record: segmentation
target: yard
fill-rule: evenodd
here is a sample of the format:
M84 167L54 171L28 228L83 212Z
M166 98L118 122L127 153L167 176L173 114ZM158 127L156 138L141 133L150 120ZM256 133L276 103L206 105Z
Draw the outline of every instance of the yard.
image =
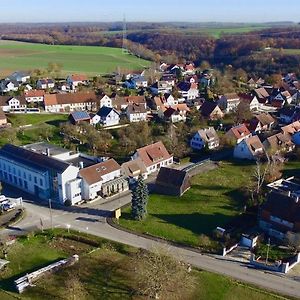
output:
M192 180L192 188L181 197L177 197L157 195L150 195L150 199L148 205L148 215L146 220L140 222L132 220L130 214L130 208L126 208L122 213L122 217L119 222L124 227L143 233L147 233L177 242L193 246L209 248L214 246L210 237L213 231L217 226L221 227L225 225L242 212L245 202L243 198L242 189L248 182L253 165L245 163L239 164L232 162L223 162L218 169L196 176Z
M63 67L61 72L65 74L76 73L85 73L88 75L92 76L116 71L117 67L130 70L143 69L144 66L148 66L149 62L129 54L122 53L122 49L114 48L91 46L71 46L51 45L37 44L9 41L0 41L0 63L1 75L7 75L17 70L28 71L35 69L44 68L48 67L48 63L60 63Z
M5 271L0 272L0 295L1 299L41 299L76 299L83 299L83 294L88 299L146 299L132 294L133 285L131 271L129 265L130 259L136 250L123 245L113 243L94 237L76 233L67 233L56 229L53 235L51 232L42 233L19 239L8 251L8 259L10 263ZM229 299L262 300L277 299L276 295L240 283L223 276L210 273L204 271L194 270L193 274L195 281L195 290L184 299L205 299L210 300ZM79 254L79 262L52 275L48 275L38 281L35 287L30 288L21 295L15 293L13 287L13 280L25 274L62 258L68 257L75 253ZM87 241L93 241L94 246L87 245L86 243L72 240L76 237L83 237ZM79 283L70 286L70 278L79 278Z

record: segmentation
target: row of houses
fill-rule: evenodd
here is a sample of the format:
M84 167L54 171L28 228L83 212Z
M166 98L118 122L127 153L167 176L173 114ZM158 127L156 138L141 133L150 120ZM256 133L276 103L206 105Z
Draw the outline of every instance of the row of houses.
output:
M162 142L159 142L137 149L131 160L121 165L120 165L113 159L108 159L104 161L96 157L89 156L81 153L72 151L45 143L37 143L28 145L21 147L8 144L4 145L0 150L0 180L26 192L36 196L37 198L46 200L51 199L60 203L73 205L80 202L94 199L98 197L107 197L128 190L130 184L141 174L146 180L148 175L173 164L173 156L169 154Z

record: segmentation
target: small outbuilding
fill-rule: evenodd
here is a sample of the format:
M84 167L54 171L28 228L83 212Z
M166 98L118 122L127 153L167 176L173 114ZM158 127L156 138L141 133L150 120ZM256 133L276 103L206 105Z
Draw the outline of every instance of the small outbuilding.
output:
M182 196L191 186L190 181L190 177L188 173L184 171L180 170L163 167L162 167L159 172L156 180L155 191L160 194L170 195L175 196Z

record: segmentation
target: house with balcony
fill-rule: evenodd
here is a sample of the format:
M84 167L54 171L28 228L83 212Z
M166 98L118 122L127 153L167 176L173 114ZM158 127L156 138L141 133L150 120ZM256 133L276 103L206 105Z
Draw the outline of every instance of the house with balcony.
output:
M219 143L220 141L218 136L214 128L213 127L209 127L207 128L198 130L193 137L190 142L190 147L195 150L201 150L206 147L210 150L215 149L219 147Z

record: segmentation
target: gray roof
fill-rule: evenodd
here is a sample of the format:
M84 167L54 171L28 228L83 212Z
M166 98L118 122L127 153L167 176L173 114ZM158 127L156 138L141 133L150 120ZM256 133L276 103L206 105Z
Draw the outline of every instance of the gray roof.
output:
M23 165L31 167L45 172L49 170L53 170L59 173L62 173L71 165L69 164L54 158L49 157L45 155L34 152L21 147L16 146L9 144L5 144L0 150L0 156L18 162Z

